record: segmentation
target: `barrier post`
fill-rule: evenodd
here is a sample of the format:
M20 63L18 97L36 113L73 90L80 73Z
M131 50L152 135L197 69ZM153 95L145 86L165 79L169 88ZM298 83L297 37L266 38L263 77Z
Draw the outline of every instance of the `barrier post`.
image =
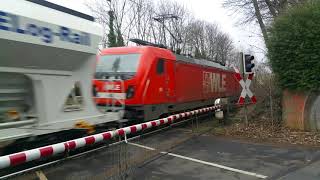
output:
M192 119L191 122L192 129L192 133L196 132L194 130L194 119Z
M196 128L199 129L199 121L198 123L199 120L197 115L196 118Z

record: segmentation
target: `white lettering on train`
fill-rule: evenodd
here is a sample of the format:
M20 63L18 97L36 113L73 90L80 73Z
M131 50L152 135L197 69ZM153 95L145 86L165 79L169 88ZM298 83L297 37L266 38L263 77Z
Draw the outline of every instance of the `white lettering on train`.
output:
M121 90L121 89L120 85L116 84L108 84L105 86L105 90L112 90L117 91Z
M225 92L226 90L226 75L224 74L209 72L203 72L203 89L204 93L216 93Z
M63 42L78 44L86 46L90 46L90 35L87 33L74 30L67 27L62 26L58 26L38 21L28 18L9 13L0 11L0 31L6 31L21 34L27 36L31 36L39 38L42 42L48 43Z

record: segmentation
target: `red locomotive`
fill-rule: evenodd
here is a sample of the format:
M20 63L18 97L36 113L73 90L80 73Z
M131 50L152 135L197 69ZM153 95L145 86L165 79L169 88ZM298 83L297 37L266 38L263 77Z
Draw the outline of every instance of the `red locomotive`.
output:
M102 50L98 58L96 73L93 83L96 97L95 100L97 104L104 105L110 103L112 98L124 99L125 107L125 118L129 119L150 120L176 112L192 109L214 104L215 99L226 97L237 97L240 93L240 88L239 84L234 77L235 72L228 68L217 63L211 61L195 59L180 55L175 54L168 49L150 46L136 46L132 47L119 47ZM122 79L118 80L110 81L110 79Z

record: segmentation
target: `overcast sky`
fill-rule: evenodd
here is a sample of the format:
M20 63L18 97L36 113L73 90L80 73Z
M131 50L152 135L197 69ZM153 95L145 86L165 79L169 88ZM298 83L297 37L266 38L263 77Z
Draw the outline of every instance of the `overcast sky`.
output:
M242 26L236 25L238 18L242 15L238 14L234 14L227 10L222 7L223 0L174 0L184 5L194 14L196 18L207 21L212 22L216 22L221 28L224 32L228 33L232 37L233 41L237 48L247 51L250 50L255 52L256 56L262 60L263 56L259 48L263 48L263 42L261 38L258 26L254 25ZM91 0L46 0L87 14L91 14L90 10L86 7L85 3ZM259 47L255 49L253 46Z

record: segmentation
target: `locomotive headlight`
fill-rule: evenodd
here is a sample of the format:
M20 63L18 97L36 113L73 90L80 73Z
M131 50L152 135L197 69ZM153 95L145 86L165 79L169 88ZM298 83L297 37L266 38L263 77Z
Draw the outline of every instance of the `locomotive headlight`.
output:
M126 92L126 98L129 99L133 97L135 92L133 91L135 91L133 86L129 86Z

